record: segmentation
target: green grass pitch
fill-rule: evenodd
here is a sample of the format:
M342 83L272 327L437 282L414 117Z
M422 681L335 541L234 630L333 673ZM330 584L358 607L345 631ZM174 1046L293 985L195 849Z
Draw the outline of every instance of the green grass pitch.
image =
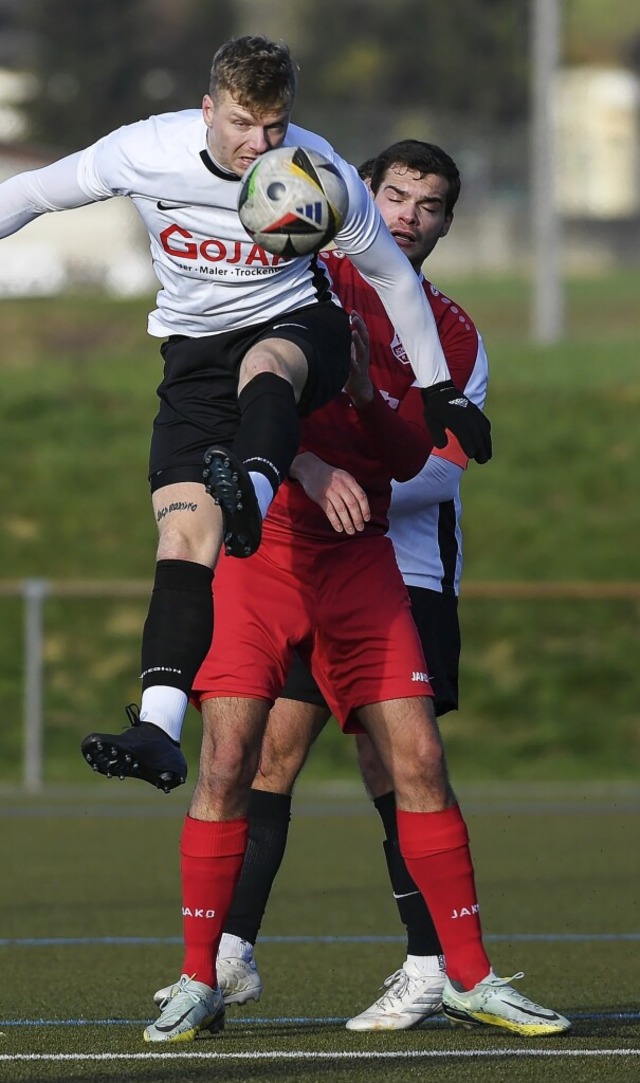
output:
M488 1031L453 1030L441 1019L403 1034L357 1035L344 1030L344 1020L373 1001L382 982L404 959L404 945L383 867L380 824L355 783L338 786L301 784L295 797L289 847L258 944L257 958L266 988L260 1003L229 1010L223 1035L161 1052L142 1043L142 1028L155 1014L151 994L178 974L181 961L177 845L188 792L163 796L142 785L95 779L82 788L53 789L31 799L5 789L0 795L2 1007L0 1011L0 1078L15 1083L27 1080L205 1081L394 1081L437 1078L438 1083L634 1081L640 1078L640 1015L637 998L638 913L637 888L640 871L640 788L631 784L469 784L459 793L470 827L487 945L496 970L505 975L524 970L523 991L571 1017L573 1032L559 1038L528 1040Z

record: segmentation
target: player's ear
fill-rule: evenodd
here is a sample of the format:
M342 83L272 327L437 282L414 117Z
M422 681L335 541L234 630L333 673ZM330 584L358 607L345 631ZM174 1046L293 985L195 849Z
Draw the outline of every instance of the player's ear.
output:
M453 211L446 216L441 230L440 237L444 237L448 234L452 224L454 215L453 216Z
M205 94L203 98L202 105L203 116L207 126L210 127L215 107L212 99L209 94Z

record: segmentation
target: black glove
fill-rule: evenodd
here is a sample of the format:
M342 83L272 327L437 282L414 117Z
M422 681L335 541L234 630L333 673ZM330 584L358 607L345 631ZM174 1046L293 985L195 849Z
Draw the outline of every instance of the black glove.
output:
M445 447L447 442L446 428L457 438L466 455L481 464L488 461L492 456L491 425L485 414L449 381L438 383L430 387L421 389L424 405L424 416L435 446L439 448Z

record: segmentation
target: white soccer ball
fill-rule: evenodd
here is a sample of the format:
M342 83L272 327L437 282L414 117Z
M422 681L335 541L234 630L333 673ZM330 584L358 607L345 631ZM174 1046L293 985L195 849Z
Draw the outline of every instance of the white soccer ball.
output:
M316 253L331 241L342 225L348 208L348 194L345 182L338 170L323 154L305 147L280 147L264 153L251 165L242 178L238 200L238 213L243 226L254 241L269 252L288 258Z

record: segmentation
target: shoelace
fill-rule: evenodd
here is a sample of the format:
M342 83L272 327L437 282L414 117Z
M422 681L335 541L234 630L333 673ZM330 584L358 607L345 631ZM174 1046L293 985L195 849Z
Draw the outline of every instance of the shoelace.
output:
M380 999L380 1004L389 1003L396 997L403 997L411 980L411 979L403 967L387 977L380 988L388 990Z
M497 977L489 983L491 988L511 986L511 982L524 978L524 972L518 972L510 977L502 978ZM513 998L522 1003L527 1004L531 1003L531 1000L514 989L512 990Z
M186 995L195 1004L200 1003L201 997L194 991L187 988L193 978L186 975L182 975L179 980L172 988L168 996L162 1003L160 1007L161 1013L164 1014L166 1008L173 1006L175 1010L164 1022L170 1022L173 1016L177 1017L182 1013L177 1004L172 1004L182 994Z
M512 977L500 978L498 976L494 976L491 980L491 984L493 987L510 985L513 981L522 979L525 975L524 972L517 972Z
M141 722L139 714L139 708L137 704L133 703L125 706L125 711L129 722L131 726L139 726Z

